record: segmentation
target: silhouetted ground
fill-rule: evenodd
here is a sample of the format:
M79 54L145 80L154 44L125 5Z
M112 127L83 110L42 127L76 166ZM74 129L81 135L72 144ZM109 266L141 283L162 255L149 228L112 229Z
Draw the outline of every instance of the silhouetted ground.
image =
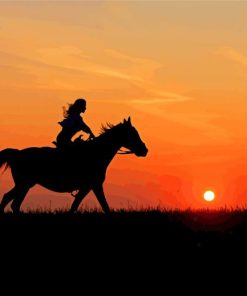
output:
M223 286L232 281L234 275L242 273L246 267L245 260L247 249L247 210L225 211L164 211L149 210L145 211L117 211L108 216L100 212L86 212L70 215L62 212L54 213L27 213L16 216L9 213L0 216L0 226L1 238L0 242L1 264L1 269L8 278L21 276L22 284L27 281L26 287L31 282L40 288L45 287L50 291L50 284L56 289L63 288L67 284L81 294L89 287L91 295L96 287L102 290L110 287L118 294L119 290L132 294L135 288L138 295L146 292L147 287L151 285L152 295L168 292L168 286L172 284L173 293L180 288L189 292L200 284L200 291L219 285L222 292L221 283L218 278L223 277ZM9 293L15 287L11 284L8 288ZM186 279L186 283L182 285L182 281ZM117 291L113 286L117 284ZM89 286L89 281L94 282Z
M82 212L72 215L62 212L51 213L33 212L22 214L16 216L10 213L5 214L0 217L0 223L2 239L7 244L11 242L20 246L31 243L34 247L36 245L67 247L69 249L92 250L92 248L102 248L126 250L132 253L143 249L156 253L161 251L178 252L192 252L199 255L209 251L236 250L240 251L247 248L247 210L239 210L231 211L227 210L175 211L143 210L141 211L115 211L109 216L97 211L87 212Z

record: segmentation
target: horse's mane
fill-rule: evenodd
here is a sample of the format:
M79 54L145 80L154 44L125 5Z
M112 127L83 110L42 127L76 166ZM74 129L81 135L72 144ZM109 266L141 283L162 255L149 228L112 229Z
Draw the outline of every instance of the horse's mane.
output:
M108 123L104 124L101 125L101 129L99 134L96 138L91 141L87 141L81 140L81 139L76 142L76 146L73 147L78 148L82 149L80 148L84 147L91 147L92 142L93 143L96 143L101 137L102 136L103 136L114 131L117 131L117 127L121 126L123 124L121 123L115 125L111 123L107 122Z
M77 148L88 147L88 144L90 148L91 146L91 144L97 142L98 139L102 137L101 136L106 134L111 131L112 131L112 129L122 124L120 123L116 125L115 125L111 123L107 122L106 124L102 124L101 127L100 133L99 134L96 138L91 141L85 141L81 139L77 140L79 141L74 142L76 145L72 147Z
M106 124L102 124L101 126L101 130L99 134L100 135L104 134L110 130L114 127L117 126L111 123L107 122Z

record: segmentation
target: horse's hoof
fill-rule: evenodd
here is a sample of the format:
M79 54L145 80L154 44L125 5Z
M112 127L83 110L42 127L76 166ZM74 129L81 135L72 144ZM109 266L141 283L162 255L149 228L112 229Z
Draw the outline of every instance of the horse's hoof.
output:
M12 213L16 215L22 214L21 213L20 209L17 209L13 206L11 206Z
M21 215L23 213L20 211L13 211L11 212L15 215Z
M69 210L65 213L68 215L70 215L74 214L75 211Z

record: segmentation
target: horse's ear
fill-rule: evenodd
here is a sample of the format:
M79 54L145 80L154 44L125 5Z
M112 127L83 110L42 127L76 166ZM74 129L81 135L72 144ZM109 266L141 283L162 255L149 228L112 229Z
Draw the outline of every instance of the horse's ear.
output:
M128 120L124 119L123 123L126 124L132 125L131 124L131 119L129 115Z

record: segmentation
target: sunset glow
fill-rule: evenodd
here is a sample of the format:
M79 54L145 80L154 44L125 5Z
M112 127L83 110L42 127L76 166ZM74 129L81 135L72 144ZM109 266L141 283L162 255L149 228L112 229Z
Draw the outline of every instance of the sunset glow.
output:
M117 124L129 116L149 150L148 157L140 159L132 155L117 155L109 168L105 182L105 192L110 205L114 207L162 206L172 208L197 208L208 206L201 190L209 184L217 193L217 197L212 206L240 207L246 205L247 177L247 82L247 40L246 1L52 1L0 1L0 102L0 150L10 147L20 149L32 146L53 146L52 142L60 130L58 123L63 119L62 107L80 97L86 97L87 108L83 118L97 136L100 132L101 125L107 123ZM71 201L71 195L55 193L36 186L28 194L23 207L66 207ZM0 179L0 195L9 190L13 184L8 170ZM83 203L93 206L99 205L90 194Z

